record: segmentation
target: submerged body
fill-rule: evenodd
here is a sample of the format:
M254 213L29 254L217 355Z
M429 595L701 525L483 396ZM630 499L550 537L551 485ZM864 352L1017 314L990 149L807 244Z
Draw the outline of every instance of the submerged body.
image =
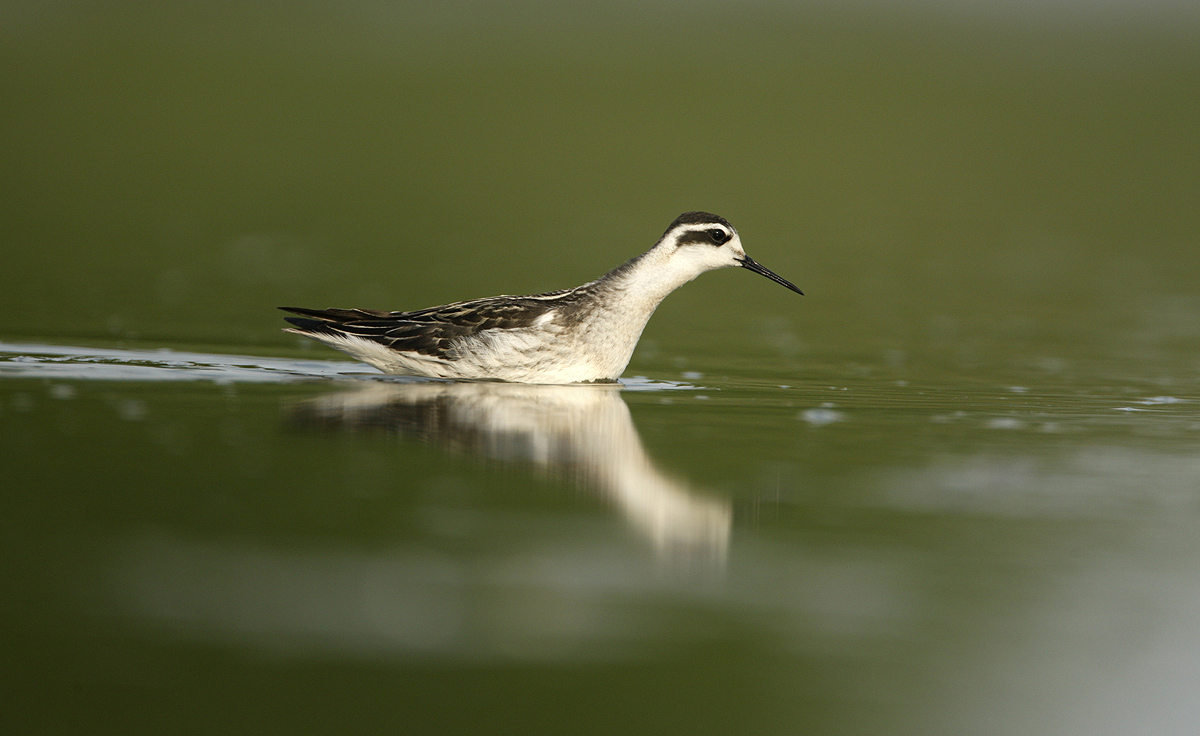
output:
M627 366L646 323L664 297L705 271L737 265L761 274L801 294L798 288L747 257L735 229L724 219L707 213L691 212L680 216L651 249L592 282L570 289L529 296L496 296L409 312L383 312L370 310L281 308L303 316L286 319L296 327L286 330L313 338L388 373L454 379L484 379L551 384L616 380Z

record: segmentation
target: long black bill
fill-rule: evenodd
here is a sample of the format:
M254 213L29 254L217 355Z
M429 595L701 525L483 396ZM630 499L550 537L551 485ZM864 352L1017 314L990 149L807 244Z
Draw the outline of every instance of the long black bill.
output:
M802 291L792 283L774 273L746 255L740 261L741 266L753 272L761 275L803 296Z

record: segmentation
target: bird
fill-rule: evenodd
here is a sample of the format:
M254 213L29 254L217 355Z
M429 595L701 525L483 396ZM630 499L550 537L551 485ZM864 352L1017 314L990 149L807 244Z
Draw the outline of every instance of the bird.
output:
M661 301L677 288L708 271L728 267L743 267L802 295L802 290L746 255L737 230L723 217L695 210L679 215L651 248L595 280L573 288L523 296L502 295L410 311L383 311L364 309L278 307L299 316L285 318L293 327L283 330L314 339L389 374L457 380L491 380L538 384L563 384L617 381L627 366L647 322Z

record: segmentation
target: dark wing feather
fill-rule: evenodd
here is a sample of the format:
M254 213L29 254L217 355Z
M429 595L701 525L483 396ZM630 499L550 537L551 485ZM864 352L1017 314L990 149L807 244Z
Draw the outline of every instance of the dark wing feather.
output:
M457 358L454 344L456 340L490 330L517 329L530 326L540 316L562 305L562 299L549 298L566 292L553 292L539 297L496 297L452 304L409 312L389 312L355 309L333 309L319 310L285 307L279 309L301 315L308 319L285 318L304 332L315 334L347 334L372 340L399 351L420 353L448 360Z
M401 313L359 309L343 309L333 308L321 310L291 307L278 307L282 310L331 323L339 323L350 320L377 318L387 318Z

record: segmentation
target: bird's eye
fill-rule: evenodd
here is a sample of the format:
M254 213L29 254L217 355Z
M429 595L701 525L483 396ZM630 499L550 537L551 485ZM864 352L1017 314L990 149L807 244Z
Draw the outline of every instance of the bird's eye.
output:
M730 236L725 230L713 228L709 231L709 235L716 244L722 244L728 240Z

